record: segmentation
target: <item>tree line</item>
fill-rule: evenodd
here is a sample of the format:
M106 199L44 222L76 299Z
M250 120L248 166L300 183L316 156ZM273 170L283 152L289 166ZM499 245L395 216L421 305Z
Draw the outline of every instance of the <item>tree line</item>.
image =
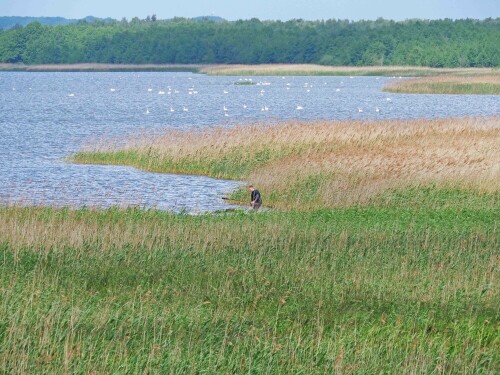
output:
M279 63L313 63L327 65L407 65L441 67L500 67L500 50L497 45L500 38L500 18L480 20L408 20L399 22L382 19L371 21L328 20L324 21L261 21L257 19L230 21L197 20L180 18L158 21L154 15L143 20L137 19L107 22L100 20L92 22L82 21L71 25L44 26L36 22L6 30L0 30L0 63L44 64L99 63L156 64L256 64Z

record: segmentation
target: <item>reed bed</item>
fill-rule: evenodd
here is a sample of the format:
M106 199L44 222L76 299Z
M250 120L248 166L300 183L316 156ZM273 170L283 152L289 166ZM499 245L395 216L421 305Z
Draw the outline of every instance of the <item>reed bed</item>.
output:
M500 189L500 119L495 118L480 118L425 120L396 120L377 122L342 122L320 121L312 123L291 122L272 126L260 124L186 132L169 131L161 135L135 137L119 144L105 140L75 155L71 160L82 163L125 164L151 171L208 175L217 178L246 180L258 186L269 204L284 209L309 209L347 207L353 204L365 204L387 190L415 186L443 186L472 189L483 192L494 192ZM233 197L241 200L243 192L236 192Z
M383 91L399 93L434 94L471 94L500 95L500 71L496 69L495 74L485 74L465 76L458 74L450 74L399 81L392 82L385 86Z
M312 212L271 212L253 215L241 213L193 217L136 209L82 210L6 207L0 209L0 372L12 374L37 373L348 373L495 373L499 371L498 330L499 272L498 195L429 189L401 192L379 205ZM402 196L418 194L419 198L410 209ZM447 206L427 206L438 197L446 199Z
M496 71L494 68L437 68L413 66L365 66L361 67L341 66L328 66L312 64L277 64L245 65L236 64L234 65L208 65L200 67L200 72L210 75L235 76L273 76L277 75L288 76L307 76L316 75L320 76L324 75L343 76L399 76L410 77L448 74L467 75L488 74Z
M133 208L104 210L6 206L0 207L0 372L8 374L221 373L279 374L472 373L494 374L499 372L500 289L499 224L499 150L500 122L498 118L453 119L370 122L326 122L244 126L189 132L175 132L113 141L106 139L73 157L80 162L130 164L147 170L205 174L218 177L246 179L257 184L265 200L285 209L254 213L239 211L193 216Z
M235 64L229 65L219 64L215 65L199 64L111 64L89 63L67 64L39 64L29 65L0 63L0 71L25 71L36 72L65 71L73 72L88 71L92 72L113 71L185 71L217 76L320 76L324 75L343 76L383 76L394 77L398 76L409 77L433 76L447 74L452 74L458 76L469 76L497 74L498 68L436 68L416 66L366 66L362 67L346 66L328 66L312 64L271 64L251 65Z

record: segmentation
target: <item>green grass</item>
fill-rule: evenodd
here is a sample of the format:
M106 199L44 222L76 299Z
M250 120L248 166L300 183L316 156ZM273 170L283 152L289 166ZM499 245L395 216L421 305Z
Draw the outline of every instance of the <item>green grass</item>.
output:
M432 122L366 124L289 124L285 126L238 128L199 133L171 133L154 140L132 142L125 150L79 152L74 158L80 162L133 165L145 170L197 174L256 181L266 204L276 205L272 211L248 212L241 210L197 216L136 209L80 210L44 208L0 207L0 373L207 373L295 374L466 373L494 374L500 372L500 324L499 191L496 184L497 120L448 120ZM235 198L248 202L248 191L235 191Z
M332 210L248 213L240 212L194 217L149 210L106 210L0 207L0 373L13 373L281 373L309 374L314 373L499 373L499 276L498 193L482 194L467 190L441 189L430 186L387 191L374 197L367 204Z
M252 170L271 161L277 160L299 151L295 148L286 146L276 150L263 144L260 150L251 150L243 147L227 148L224 155L220 157L216 156L208 157L201 153L195 156L189 155L183 158L172 158L157 155L153 152L145 152L141 150L129 149L117 150L112 152L102 151L82 151L72 155L69 161L79 163L103 164L108 165L126 165L153 172L164 172L180 174L205 175L217 178L237 180L245 179Z

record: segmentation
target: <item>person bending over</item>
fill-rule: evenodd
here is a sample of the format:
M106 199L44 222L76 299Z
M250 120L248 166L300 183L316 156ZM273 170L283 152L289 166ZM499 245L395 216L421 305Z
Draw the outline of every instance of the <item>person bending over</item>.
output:
M248 189L251 193L251 198L250 196L251 201L250 204L251 208L256 210L259 209L262 204L262 198L260 192L256 189L255 189L253 185L249 185L248 188Z

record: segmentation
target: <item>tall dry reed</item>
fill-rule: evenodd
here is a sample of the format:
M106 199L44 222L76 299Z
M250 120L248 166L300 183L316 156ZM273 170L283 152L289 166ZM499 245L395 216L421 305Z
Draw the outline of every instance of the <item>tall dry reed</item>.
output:
M271 64L251 65L235 64L233 65L209 65L201 67L200 72L212 75L238 76L242 75L259 76L286 75L342 75L340 76L350 75L406 76L406 77L448 74L474 75L479 74L486 74L496 71L492 68L435 68L416 66L364 66L360 67L346 66L328 66L312 64Z
M500 186L500 118L483 118L420 120L392 120L372 122L335 121L319 121L311 123L291 122L275 125L258 124L228 128L218 128L191 132L169 131L162 135L134 137L117 145L106 140L74 156L76 162L127 164L154 171L180 173L203 174L215 177L247 180L259 186L271 202L281 207L301 207L305 208L336 207L365 202L387 189L402 188L412 185L426 185L433 184L476 189L482 191L498 191Z
M392 82L384 87L384 91L399 93L416 93L439 94L481 94L500 95L500 72L497 68L489 73L484 72L480 74L471 74L467 75L459 72L430 77L426 77Z

